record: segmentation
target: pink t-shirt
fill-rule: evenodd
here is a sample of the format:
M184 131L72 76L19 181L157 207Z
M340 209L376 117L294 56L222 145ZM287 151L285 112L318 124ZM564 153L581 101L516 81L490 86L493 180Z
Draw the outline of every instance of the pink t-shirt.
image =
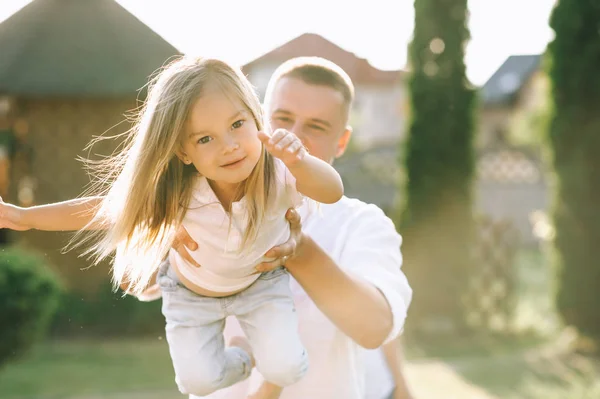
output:
M247 227L248 213L246 197L232 204L231 215L225 211L205 177L199 177L195 184L192 201L183 221L183 226L198 245L198 249L189 253L202 267L198 268L192 265L179 255L175 250L171 250L169 256L170 262L174 263L186 279L203 288L215 292L231 292L246 288L260 276L255 271L255 266L268 259L263 256L269 249L288 240L290 233L289 224L284 216L288 209L299 206L302 202L302 197L296 190L294 177L280 159L274 159L276 179L270 200L270 205L259 229L260 233L254 242L246 248L241 248L242 237Z

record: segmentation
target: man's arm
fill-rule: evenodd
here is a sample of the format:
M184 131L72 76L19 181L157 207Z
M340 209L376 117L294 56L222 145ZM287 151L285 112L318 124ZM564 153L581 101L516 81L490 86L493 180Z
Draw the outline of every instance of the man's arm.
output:
M412 399L412 395L409 390L408 385L404 376L402 364L404 359L401 348L401 339L398 338L389 342L382 347L386 362L393 378L395 387L392 399Z
M321 248L309 237L300 232L291 244L297 248L291 257L286 259L285 266L323 313L343 332L360 345L366 348L376 348L397 336L403 326L408 306L412 296L412 291L400 269L402 259L400 253L401 238L396 232L392 222L377 207L369 206L362 210L362 215L353 216L356 222L344 227L349 230L341 258L342 268ZM287 216L293 230L299 229L300 222L296 212L288 212ZM289 248L282 246L268 252L267 256L279 257L287 254Z
M381 292L371 284L357 277L344 272L310 237L304 236L293 257L286 261L286 267L322 312L342 331L361 346L372 349L380 346L384 341L392 329L393 321L390 307Z

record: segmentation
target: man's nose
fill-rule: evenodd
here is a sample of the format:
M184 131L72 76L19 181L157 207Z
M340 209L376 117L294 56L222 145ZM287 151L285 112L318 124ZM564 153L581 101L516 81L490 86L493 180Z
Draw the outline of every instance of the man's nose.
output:
M291 132L293 133L302 140L302 139L304 136L303 128L303 124L300 122L295 122L293 126L291 126L290 131Z

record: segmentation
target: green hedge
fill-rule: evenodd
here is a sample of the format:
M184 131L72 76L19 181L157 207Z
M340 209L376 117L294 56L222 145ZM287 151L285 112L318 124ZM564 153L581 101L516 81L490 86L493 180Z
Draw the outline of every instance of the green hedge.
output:
M596 0L560 0L552 13L550 24L555 32L555 38L549 46L549 69L552 86L553 117L551 121L549 140L552 151L556 182L553 205L553 221L556 231L553 262L558 273L557 307L565 322L576 327L584 334L600 339L600 313L597 308L600 301L600 265L598 251L600 240L600 23L600 2Z
M59 302L61 290L58 279L47 265L44 259L28 250L4 247L0 251L0 365L20 356L27 352L47 331L48 326Z
M113 293L111 284L107 281L99 287L96 295L86 295L82 293L74 292L65 293L61 300L61 305L53 322L52 329L52 335L56 337L88 337L160 335L164 334L165 321L161 313L161 300L148 303L139 301L135 298L130 296L123 296L121 291Z
M416 0L414 37L409 49L410 67L411 71L409 82L412 115L403 159L407 173L406 185L402 188L405 200L397 224L403 237L404 269L413 289L413 297L406 331L425 329L445 333L442 327L463 328L465 323L465 310L461 299L466 290L471 266L470 252L473 245L474 223L472 213L472 179L474 172L473 133L474 129L473 114L475 102L474 92L467 81L464 60L464 46L469 38L466 0Z

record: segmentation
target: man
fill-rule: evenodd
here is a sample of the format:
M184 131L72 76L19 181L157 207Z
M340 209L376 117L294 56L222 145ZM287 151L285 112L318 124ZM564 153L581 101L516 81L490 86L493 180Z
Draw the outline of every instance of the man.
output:
M267 255L279 260L259 266L258 271L266 271L281 265L281 258L294 280L292 284L299 321L300 334L309 354L310 366L307 375L298 383L284 389L281 399L359 399L408 398L401 372L396 366L396 338L403 327L412 292L401 270L400 236L396 233L393 223L375 206L345 197L334 205L321 205L311 212L301 209L303 220L294 212L288 212L292 233L288 242L270 251ZM351 129L347 124L354 93L353 86L347 74L333 63L319 58L299 58L284 63L271 78L265 98L265 110L273 129L286 129L297 135L311 154L330 162L343 154L350 140ZM213 394L210 398L238 399L247 397L249 392L260 384L260 375L256 372L249 380ZM387 343L386 351L399 388L393 397L394 383L390 371L386 370L381 352L366 350L380 347ZM239 326L229 319L225 335L239 334ZM195 248L195 243L182 235L179 241L189 248ZM368 375L379 378L379 383L370 385L372 379ZM268 395L259 394L251 397L269 399Z

